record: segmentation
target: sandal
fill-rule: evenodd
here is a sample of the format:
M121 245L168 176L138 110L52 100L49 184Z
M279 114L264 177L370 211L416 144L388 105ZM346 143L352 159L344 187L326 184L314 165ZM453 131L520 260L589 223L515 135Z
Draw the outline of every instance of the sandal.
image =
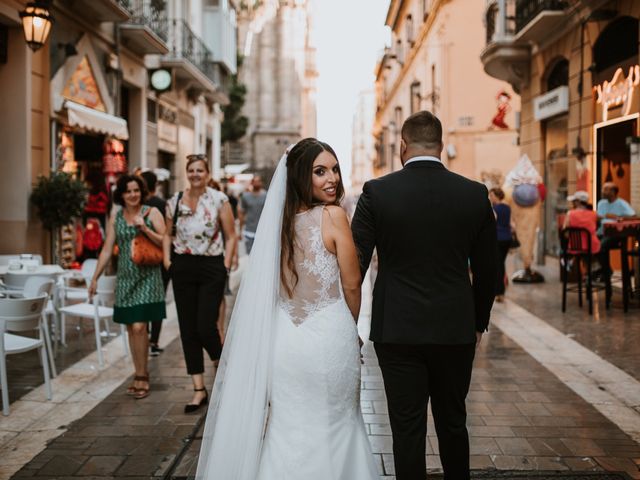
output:
M138 390L135 386L135 381L148 381L148 375L146 376L134 376L134 383L133 383L127 387L126 392L127 395L131 396L135 395L137 390Z
M148 386L146 387L140 388L136 388L135 392L133 395L134 399L141 399L145 398L149 395L150 391L150 387ZM145 376L136 376L135 379L137 381L143 381L148 383L149 381L149 376L147 375Z

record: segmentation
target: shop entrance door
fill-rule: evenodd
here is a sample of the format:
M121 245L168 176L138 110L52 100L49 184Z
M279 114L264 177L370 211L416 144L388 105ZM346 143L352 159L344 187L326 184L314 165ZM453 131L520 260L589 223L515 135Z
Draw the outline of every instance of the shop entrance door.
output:
M614 182L619 187L619 197L629 202L631 195L631 178L630 149L626 142L627 138L637 136L638 126L638 119L636 114L635 118L626 119L624 118L596 125L595 130L597 181L595 195L599 200L601 196L602 185L607 182Z
M160 182L159 183L163 196L163 198L168 199L175 193L176 189L175 155L171 153L162 150L158 150L158 167L168 170L170 172L170 176L168 180Z
M549 119L544 122L545 154L544 183L547 189L547 196L544 204L544 241L546 255L558 256L560 248L558 228L562 221L567 210L567 201L569 177L569 159L567 153L567 144L568 116L564 116Z

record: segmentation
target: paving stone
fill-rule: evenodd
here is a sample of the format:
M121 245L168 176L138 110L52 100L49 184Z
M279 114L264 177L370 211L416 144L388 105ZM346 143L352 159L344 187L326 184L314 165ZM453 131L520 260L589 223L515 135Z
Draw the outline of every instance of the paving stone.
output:
M37 474L39 477L44 476L62 476L75 474L89 457L85 456L68 456L56 455L46 465L39 470Z
M506 455L535 455L535 451L526 439L520 438L496 438L495 440L502 452Z
M157 471L166 458L166 455L135 455L127 458L125 461L116 472L118 477L122 477L140 475L149 475Z
M77 475L84 477L91 476L111 476L120 466L124 461L126 457L124 456L91 456L77 472Z

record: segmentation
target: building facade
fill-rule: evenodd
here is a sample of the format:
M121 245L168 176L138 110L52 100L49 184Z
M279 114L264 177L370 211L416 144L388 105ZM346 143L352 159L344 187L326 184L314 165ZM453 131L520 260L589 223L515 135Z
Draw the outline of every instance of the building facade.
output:
M302 138L316 135L316 80L315 49L312 42L311 0L267 0L258 2L246 2L240 12L238 26L239 49L244 58L239 80L246 85L248 91L243 113L250 120L247 134L231 148L229 163L247 164L252 171L261 173L269 177L286 147Z
M83 220L76 227L83 229L88 218L96 218L103 226L107 208L99 192L107 192L120 174L137 169L166 168L172 176L162 187L166 195L185 186L185 156L190 153L208 153L215 174L220 172L220 138L221 106L228 101L225 91L227 78L235 72L236 46L235 3L230 0L205 0L201 2L178 0L52 0L50 9L55 21L46 44L34 53L26 46L18 13L26 7L26 1L0 0L0 110L1 136L10 151L0 159L3 173L0 183L0 227L5 233L0 238L0 253L40 253L49 258L50 240L43 232L29 201L32 186L40 175L48 176L51 171L66 171L85 182L91 192Z
M545 249L548 254L558 254L558 225L567 208L566 196L577 190L588 190L594 205L599 201L602 184L611 181L618 185L621 197L631 202L636 211L640 211L640 157L638 145L640 110L640 78L639 33L640 3L633 0L606 1L600 0L533 1L529 0L497 0L488 2L486 8L486 45L481 57L485 70L493 77L510 82L521 95L521 151L528 154L544 178L548 193L543 218Z
M375 115L375 95L373 90L361 91L358 97L357 104L352 123L352 127L351 182L351 187L352 193L360 193L365 182L373 177L373 165L375 157L375 145L372 132Z
M382 54L376 69L376 97L377 101L374 131L376 146L375 175L381 175L401 168L399 153L400 129L404 120L411 114L420 110L428 110L439 116L444 128L444 145L443 160L452 171L471 178L489 180L503 175L517 162L517 115L519 102L508 83L492 78L483 71L479 56L483 46L484 30L481 21L484 5L479 0L391 0L385 24L391 28L391 44Z

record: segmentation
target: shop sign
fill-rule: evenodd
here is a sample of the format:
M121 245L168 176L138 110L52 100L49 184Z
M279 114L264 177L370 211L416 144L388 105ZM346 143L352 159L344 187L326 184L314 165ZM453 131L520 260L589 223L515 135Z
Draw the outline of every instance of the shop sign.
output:
M98 86L87 57L85 56L79 64L63 90L63 96L68 99L85 106L104 112L106 112L106 108L102 100Z
M596 87L597 99L597 103L602 105L602 121L608 121L608 112L610 108L622 105L622 116L630 114L633 98L634 90L640 83L640 66L636 66L630 67L628 75L625 77L622 67L617 69L611 81L606 81L602 84Z
M536 121L540 121L568 111L569 107L569 91L567 86L560 86L544 94L537 97L533 100L534 104L534 117Z

